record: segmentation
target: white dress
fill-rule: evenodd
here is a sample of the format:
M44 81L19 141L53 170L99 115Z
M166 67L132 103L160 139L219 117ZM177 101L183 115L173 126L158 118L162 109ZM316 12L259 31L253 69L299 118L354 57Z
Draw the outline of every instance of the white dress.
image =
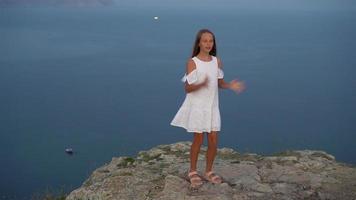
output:
M173 126L181 127L187 130L187 132L199 132L199 133L215 131L220 131L221 125L221 121L219 107L218 80L219 79L223 78L224 74L222 70L218 66L217 58L213 55L211 61L203 61L196 57L192 58L197 68L192 71L187 75L186 73L182 79L182 83L186 81L190 84L195 84L199 83L204 82L205 77L208 76L208 82L207 86L186 94L185 100L181 106L173 119L170 124Z

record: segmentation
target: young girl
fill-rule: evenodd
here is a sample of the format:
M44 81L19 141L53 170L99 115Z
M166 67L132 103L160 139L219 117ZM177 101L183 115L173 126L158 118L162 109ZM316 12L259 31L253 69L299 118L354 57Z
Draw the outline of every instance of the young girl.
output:
M193 49L192 57L187 61L186 72L182 80L185 84L186 98L171 123L171 125L184 128L189 132L195 133L190 151L190 169L188 175L192 187L200 186L203 182L197 171L197 161L200 148L203 142L203 133L207 132L208 148L206 156L206 169L204 175L205 179L213 183L222 183L222 178L212 171L212 166L217 150L217 134L220 129L221 123L219 107L218 88L230 89L237 93L244 91L244 83L236 80L226 83L223 78L224 76L221 60L216 55L216 44L214 35L209 29L202 29L197 33L195 43Z

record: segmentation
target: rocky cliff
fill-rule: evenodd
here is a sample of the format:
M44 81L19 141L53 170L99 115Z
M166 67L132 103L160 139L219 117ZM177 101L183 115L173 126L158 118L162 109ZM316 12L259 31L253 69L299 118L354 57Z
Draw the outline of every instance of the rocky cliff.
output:
M221 199L251 200L266 199L323 199L352 200L356 199L356 167L347 164L336 162L334 156L330 155L323 151L303 150L287 151L278 153L271 156L265 156L248 153L243 154L229 148L222 148L218 150L213 169L218 174L223 177L224 183L215 185L206 181L197 189L192 189L186 176L190 163L189 156L190 142L179 142L174 144L160 145L149 150L139 152L136 158L126 157L114 157L111 162L95 170L82 186L69 194L66 199L71 200L84 199L88 200L107 199L114 200L130 199L134 200L155 199L190 199L199 200L212 199L216 200ZM201 174L204 172L206 147L202 146L198 162L198 170Z

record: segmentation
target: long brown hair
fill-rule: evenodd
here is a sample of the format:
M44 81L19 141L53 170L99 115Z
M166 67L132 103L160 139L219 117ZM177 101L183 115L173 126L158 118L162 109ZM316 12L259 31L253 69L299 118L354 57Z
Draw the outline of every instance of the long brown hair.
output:
M203 29L199 30L196 36L195 42L193 47L192 56L193 57L199 54L200 50L199 44L201 37L203 33L210 33L213 37L213 41L214 43L212 49L209 53L211 55L216 56L217 54L216 43L215 39L215 35L210 30L206 29Z

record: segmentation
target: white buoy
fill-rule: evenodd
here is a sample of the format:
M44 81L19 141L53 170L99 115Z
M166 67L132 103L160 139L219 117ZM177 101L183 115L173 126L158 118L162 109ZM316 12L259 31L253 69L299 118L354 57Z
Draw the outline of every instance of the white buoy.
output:
M155 16L154 19L157 20L160 18L157 16Z

